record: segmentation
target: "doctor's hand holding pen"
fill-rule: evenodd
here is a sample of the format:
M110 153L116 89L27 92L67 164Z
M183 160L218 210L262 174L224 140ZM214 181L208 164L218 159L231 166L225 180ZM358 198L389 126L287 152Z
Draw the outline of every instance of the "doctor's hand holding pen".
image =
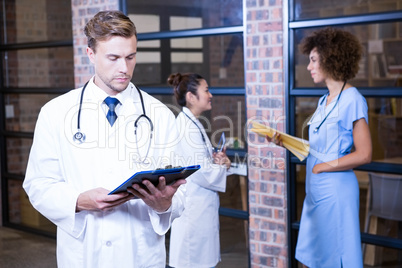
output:
M213 152L213 154L212 156L215 164L221 165L225 165L227 169L229 169L231 165L231 161L230 160L226 154L226 148L225 148L221 151L217 152Z

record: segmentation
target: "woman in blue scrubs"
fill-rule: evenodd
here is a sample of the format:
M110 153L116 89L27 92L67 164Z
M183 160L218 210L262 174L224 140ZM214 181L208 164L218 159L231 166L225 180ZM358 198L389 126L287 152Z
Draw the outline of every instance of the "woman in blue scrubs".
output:
M368 124L368 108L365 98L348 81L357 74L362 53L362 48L357 38L348 32L339 29L327 28L315 32L303 40L300 48L302 53L309 55L309 64L307 68L315 83L324 83L328 89L328 93L321 97L316 110L309 122L309 131L310 153L307 159L306 174L306 195L303 205L299 234L296 249L296 259L302 263L303 267L318 268L359 268L363 267L361 248L359 217L359 187L353 168L370 162L372 151L371 139ZM280 137L276 136L274 140L275 144L280 144Z

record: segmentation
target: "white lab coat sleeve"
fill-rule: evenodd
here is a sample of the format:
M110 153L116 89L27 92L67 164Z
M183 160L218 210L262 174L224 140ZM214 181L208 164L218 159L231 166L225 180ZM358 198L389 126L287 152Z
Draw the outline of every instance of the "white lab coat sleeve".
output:
M173 166L178 166L179 164L178 160L182 152L179 146L178 131L175 118L172 112L163 104L162 111L158 110L160 117L153 122L156 122L155 128L164 131L158 132L159 137L154 137L159 140L164 140L158 144L164 144L164 151L162 155L169 160L164 164L169 164ZM149 207L148 211L154 231L161 236L168 231L174 219L178 218L184 212L185 202L186 187L185 184L179 187L172 199L172 203L169 209L164 212L158 212Z
M226 191L227 170L226 166L214 164L212 161L205 160L203 165L197 174L195 173L192 177L192 182L193 182L204 188L215 191L224 192Z
M28 195L33 207L64 231L75 237L79 237L84 232L86 221L86 212L75 213L76 203L79 193L72 185L68 184L63 176L60 160L60 151L58 125L54 120L50 111L42 108L37 121L33 143L30 153L25 179L23 183L23 187Z
M154 231L159 235L164 235L169 229L173 220L179 217L182 213L184 209L185 201L185 185L181 185L173 197L171 207L167 211L163 212L158 212L150 208L149 207L149 212L150 218Z
M183 161L188 165L200 165L202 168L191 176L191 181L196 184L204 188L215 191L226 192L227 169L225 165L218 165L213 163L213 159L207 155L207 152L205 146L198 129L194 128L191 121L186 119L182 112L181 112L176 120L178 127L181 130L180 135L180 145L183 156ZM207 136L205 135L208 146L210 143Z

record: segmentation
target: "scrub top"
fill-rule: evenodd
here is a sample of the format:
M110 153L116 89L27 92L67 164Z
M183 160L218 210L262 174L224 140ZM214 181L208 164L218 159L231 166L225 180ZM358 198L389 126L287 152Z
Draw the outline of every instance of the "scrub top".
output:
M363 267L362 260L359 219L359 188L357 179L352 169L338 172L325 172L318 174L313 174L312 169L317 164L337 159L351 152L353 145L353 122L362 118L368 122L368 110L366 101L356 88L352 87L342 92L338 102L336 98L326 107L327 94L320 98L317 109L309 123L309 131L310 153L307 159L306 174L306 195L303 206L298 240L296 250L296 259L310 268L329 268L352 267L356 268ZM322 123L318 131L313 130ZM330 115L324 120L327 114Z

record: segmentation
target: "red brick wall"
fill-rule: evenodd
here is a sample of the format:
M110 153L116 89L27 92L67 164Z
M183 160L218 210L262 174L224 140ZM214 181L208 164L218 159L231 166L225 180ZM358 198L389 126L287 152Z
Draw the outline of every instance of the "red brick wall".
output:
M100 0L95 3L92 1L71 1L72 20L74 53L74 68L75 86L77 87L81 86L92 77L94 73L93 66L90 62L86 54L87 40L83 31L85 25L90 18L100 11L105 10L115 10L119 9L119 5L118 0Z
M284 149L268 144L265 140L250 132L248 138L249 142L248 146L249 196L250 226L250 245L251 267L287 267L288 260L287 247L287 228L286 219L287 211L285 161L285 153ZM261 0L259 1L246 1L246 58L245 62L246 74L246 93L247 119L264 119L266 123L283 131L285 126L285 97L283 59L283 26L282 5L288 3L281 0Z

